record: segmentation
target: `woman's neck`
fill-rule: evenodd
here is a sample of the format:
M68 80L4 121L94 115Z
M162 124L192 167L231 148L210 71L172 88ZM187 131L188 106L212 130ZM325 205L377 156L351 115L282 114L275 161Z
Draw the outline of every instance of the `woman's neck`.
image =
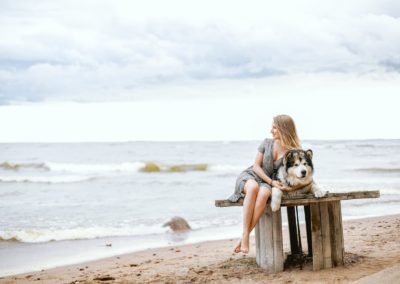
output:
M279 149L281 151L285 151L287 150L286 147L285 147L280 139L276 139L275 142L275 143L277 147L277 149Z

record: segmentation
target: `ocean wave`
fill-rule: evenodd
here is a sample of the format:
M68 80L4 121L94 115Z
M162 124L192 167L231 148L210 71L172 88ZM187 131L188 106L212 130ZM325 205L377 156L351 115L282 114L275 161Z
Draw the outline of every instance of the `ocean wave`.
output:
M128 236L147 235L162 234L168 232L169 228L162 227L161 223L156 225L139 225L134 227L100 227L102 226L83 228L85 227L80 227L68 229L28 229L20 230L0 231L0 241L31 243L35 243L57 241L72 240L91 239L107 237L121 237Z
M76 183L85 181L89 181L95 179L95 177L81 176L3 176L1 177L0 178L0 182L7 183L47 183L51 184L62 183Z
M43 171L57 172L79 174L93 174L116 173L124 173L145 172L149 173L154 172L169 172L174 173L196 171L230 172L238 172L244 169L242 166L238 166L226 164L188 163L181 164L148 162L126 162L120 163L98 164L63 163L54 162L32 163L15 163L5 162L0 164L0 168L6 170L19 171L23 169L37 169Z
M48 171L51 169L44 163L18 163L2 162L4 163L0 163L0 168L4 170L7 170L18 171L22 169L28 168Z
M236 166L227 164L223 165L224 164L214 164L216 165L208 164L166 164L150 163L146 163L139 171L146 172L178 172L201 171L224 172L237 172L243 170L243 167Z
M355 169L355 171L361 172L378 173L400 173L400 168L378 168L374 167L376 168L363 168Z
M125 224L119 227L98 226L98 225L91 227L78 227L65 229L51 228L31 228L16 230L0 230L0 241L14 242L33 243L57 241L73 240L90 239L110 237L144 236L165 234L171 232L170 227L163 227L163 225L167 220L161 223L131 225ZM188 221L193 231L218 227L223 227L235 225L239 225L240 221L234 218L217 217L211 220L207 220L197 219Z
M78 173L92 173L115 172L134 172L144 167L145 164L141 162L126 162L120 163L98 164L89 164L67 163L63 163L47 162L45 163L51 171L56 171Z

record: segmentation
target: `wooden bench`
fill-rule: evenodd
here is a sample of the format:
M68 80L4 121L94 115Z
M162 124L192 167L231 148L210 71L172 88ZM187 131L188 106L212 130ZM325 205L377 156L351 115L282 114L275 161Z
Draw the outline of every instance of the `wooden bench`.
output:
M308 254L312 259L314 271L326 268L344 265L344 247L343 230L341 208L341 201L344 200L368 198L377 198L381 195L379 191L359 191L357 192L333 193L328 193L325 197L317 199L312 195L303 195L289 198L285 197L282 198L281 206L287 207L291 255L302 253L299 241L298 229L296 221L295 206L304 206L307 236L308 250ZM276 212L272 212L269 204L255 228L256 252L256 260L257 264L268 272L276 272L283 271L284 267L284 259L283 248L281 208ZM215 206L220 207L239 206L243 206L243 198L236 203L233 203L227 200L215 200Z

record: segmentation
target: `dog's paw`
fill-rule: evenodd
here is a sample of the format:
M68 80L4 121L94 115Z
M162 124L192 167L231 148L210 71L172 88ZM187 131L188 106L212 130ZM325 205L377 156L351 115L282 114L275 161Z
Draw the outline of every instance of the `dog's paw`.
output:
M324 191L319 190L314 192L314 196L318 198L324 197L327 193L328 192Z
M272 187L271 204L271 208L274 213L280 209L282 194L283 194L281 190L279 189L274 187L273 189Z

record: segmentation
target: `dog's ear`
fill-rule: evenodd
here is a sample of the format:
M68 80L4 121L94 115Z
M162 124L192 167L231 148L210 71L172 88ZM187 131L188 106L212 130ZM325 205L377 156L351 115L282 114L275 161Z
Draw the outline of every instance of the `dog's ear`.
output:
M286 160L291 158L293 155L293 151L288 151L285 155L284 159Z
M291 151L286 152L286 153L283 160L283 164L286 165L288 160L293 156L293 151L289 150Z
M312 160L313 154L312 150L310 149L306 151L306 154L309 159Z

